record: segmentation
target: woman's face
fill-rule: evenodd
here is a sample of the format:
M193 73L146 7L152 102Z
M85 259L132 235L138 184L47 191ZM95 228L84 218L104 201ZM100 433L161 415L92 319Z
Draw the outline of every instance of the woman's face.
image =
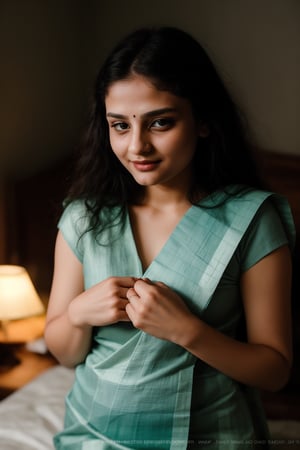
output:
M158 90L148 79L140 76L133 77L113 83L110 87L105 100L111 147L119 160L139 184L148 187L155 185L162 185L180 189L189 187L191 180L191 166L198 138L206 135L206 130L197 123L193 114L191 106L188 100L178 97L167 91Z

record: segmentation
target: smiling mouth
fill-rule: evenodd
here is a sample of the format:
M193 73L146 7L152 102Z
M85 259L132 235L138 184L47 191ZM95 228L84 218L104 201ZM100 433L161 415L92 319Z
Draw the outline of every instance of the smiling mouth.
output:
M149 161L143 160L145 161L132 161L133 166L139 171L140 171L144 172L153 170L157 167L160 162L160 160L154 161Z

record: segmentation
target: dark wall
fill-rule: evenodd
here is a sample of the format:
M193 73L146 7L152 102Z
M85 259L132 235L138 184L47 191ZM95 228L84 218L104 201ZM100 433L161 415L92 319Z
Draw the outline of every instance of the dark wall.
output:
M234 0L187 0L183 1L165 0L154 0L147 2L136 0L119 1L97 0L0 0L0 160L0 178L17 178L27 176L49 167L70 154L79 137L86 116L87 104L97 69L112 46L122 35L139 26L168 24L182 27L199 39L208 50L240 107L245 111L253 137L259 148L288 153L300 153L300 136L298 130L300 87L299 45L300 39L300 0L246 0L242 2Z

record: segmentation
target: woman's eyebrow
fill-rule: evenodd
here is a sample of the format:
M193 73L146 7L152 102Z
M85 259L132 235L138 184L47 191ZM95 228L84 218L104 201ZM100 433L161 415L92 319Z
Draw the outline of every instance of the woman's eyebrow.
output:
M108 112L106 116L109 117L120 119L125 119L128 117L124 115L111 112Z
M143 114L142 113L142 117L151 117L163 114L173 112L171 113L177 112L177 110L176 108L166 107L167 108L162 108L155 110L147 112Z
M147 112L141 115L142 118L149 117L151 117L163 114L173 112L171 113L177 112L177 109L176 108L166 107L167 108L162 108L150 111ZM108 112L106 117L110 117L120 119L126 119L129 117L125 115L112 112Z

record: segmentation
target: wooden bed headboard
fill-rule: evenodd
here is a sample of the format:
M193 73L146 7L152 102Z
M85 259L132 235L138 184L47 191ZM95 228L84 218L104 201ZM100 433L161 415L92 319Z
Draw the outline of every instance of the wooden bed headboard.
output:
M300 156L282 154L267 152L259 152L257 156L262 177L267 182L271 189L286 196L291 206L295 222L296 228L299 234L300 228Z

